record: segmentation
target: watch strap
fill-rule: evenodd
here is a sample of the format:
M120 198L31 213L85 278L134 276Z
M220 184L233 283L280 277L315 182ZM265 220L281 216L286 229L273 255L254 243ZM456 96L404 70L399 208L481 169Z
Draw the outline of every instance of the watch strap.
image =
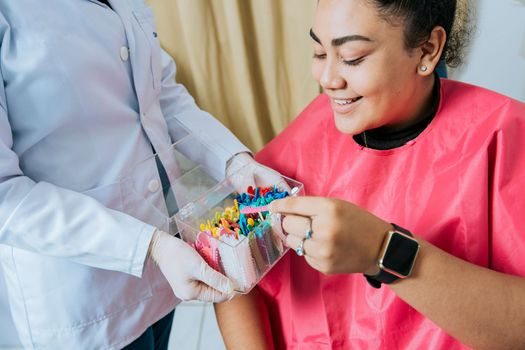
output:
M378 289L380 288L382 283L389 284L400 278L383 270L380 270L380 272L374 276L364 275L368 283L373 287Z

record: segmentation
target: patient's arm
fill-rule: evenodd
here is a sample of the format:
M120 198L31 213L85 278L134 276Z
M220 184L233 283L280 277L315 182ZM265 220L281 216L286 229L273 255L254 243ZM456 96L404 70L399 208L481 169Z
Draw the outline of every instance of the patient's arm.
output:
M269 318L266 309L262 300L258 294L257 288L255 288L248 294L239 296L230 301L224 302L219 304L215 304L215 311L220 330L223 337L227 350L246 349L260 350L274 349L272 342Z

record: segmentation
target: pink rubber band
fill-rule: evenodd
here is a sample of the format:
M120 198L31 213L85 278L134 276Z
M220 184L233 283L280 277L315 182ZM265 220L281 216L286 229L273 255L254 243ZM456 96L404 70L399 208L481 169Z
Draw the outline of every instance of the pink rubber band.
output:
M247 206L248 207L243 207L240 211L240 213L245 214L252 214L267 211L269 211L269 209L268 205L264 205L266 206L253 207Z

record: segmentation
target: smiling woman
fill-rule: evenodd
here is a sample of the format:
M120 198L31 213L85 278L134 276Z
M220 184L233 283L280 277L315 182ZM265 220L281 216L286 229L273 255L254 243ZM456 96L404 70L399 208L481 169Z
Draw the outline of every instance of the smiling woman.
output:
M447 57L445 49L447 33L450 33L454 16L454 6L446 6L442 1L439 11L449 11L449 16L437 16L431 25L417 20L423 13L411 13L402 17L407 11L400 5L386 6L379 2L372 7L369 2L359 1L342 1L338 2L320 1L311 34L314 42L314 58L312 66L313 75L330 98L337 128L342 132L355 135L367 130L379 128L400 129L415 122L420 117L425 116L432 105L431 93L434 82L434 69L442 56ZM347 18L349 13L357 15Z
M457 3L453 0L320 0L310 34L314 48L311 72L324 91L295 120L291 125L258 154L259 161L303 182L309 196L273 201L270 211L284 214L283 227L288 234L286 243L298 253L285 256L251 295L241 297L217 306L217 316L228 349L264 349L274 347L280 349L502 349L525 348L525 335L522 330L525 319L525 268L521 258L525 254L524 219L525 195L522 184L525 173L525 156L515 150L525 148L525 104L482 88L436 77L435 68L442 59L453 64L458 62L458 49L464 42L451 33L456 15Z

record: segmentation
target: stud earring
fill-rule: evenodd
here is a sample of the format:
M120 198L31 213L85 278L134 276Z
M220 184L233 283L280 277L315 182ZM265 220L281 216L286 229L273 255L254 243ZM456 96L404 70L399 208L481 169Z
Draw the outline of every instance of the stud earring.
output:
M427 66L423 65L421 67L420 65L420 69L422 72L426 72L428 70Z

